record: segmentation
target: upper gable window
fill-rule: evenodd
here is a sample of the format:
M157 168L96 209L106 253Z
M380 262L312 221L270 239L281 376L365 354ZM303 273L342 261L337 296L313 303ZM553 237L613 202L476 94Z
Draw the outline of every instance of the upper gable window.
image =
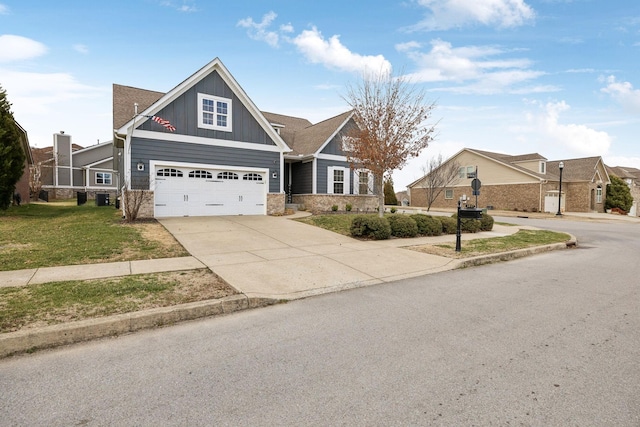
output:
M232 132L232 99L219 97L198 93L198 127L208 129Z
M543 161L542 160L539 164L539 173L544 174L546 174L546 163Z

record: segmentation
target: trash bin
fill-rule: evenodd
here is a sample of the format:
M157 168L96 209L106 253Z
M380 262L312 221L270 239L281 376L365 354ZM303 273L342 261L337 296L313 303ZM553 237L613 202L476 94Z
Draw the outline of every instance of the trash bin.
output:
M96 206L108 206L109 204L109 194L96 194Z
M87 193L85 192L77 192L77 205L79 206L85 204L87 200Z

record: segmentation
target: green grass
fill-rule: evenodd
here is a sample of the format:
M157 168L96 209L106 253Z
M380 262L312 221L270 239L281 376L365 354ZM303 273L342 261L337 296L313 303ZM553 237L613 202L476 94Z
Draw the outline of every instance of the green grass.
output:
M336 214L334 215L314 215L298 219L297 221L323 228L342 235L350 236L350 230L351 222L355 215L353 214ZM373 216L378 214L369 214Z
M137 311L148 308L166 306L231 295L236 292L206 269L184 272L137 275L95 280L54 282L30 286L0 288L0 333L12 332L28 326L40 326Z
M0 271L53 266L137 259L157 258L186 255L186 251L182 249L172 253L166 253L162 245L155 241L143 238L139 227L122 223L120 211L110 207L99 207L89 204L78 206L66 203L32 204L12 207L5 211L0 211Z
M444 244L432 245L438 250L430 251L425 246L413 249L420 250L426 252L433 252L442 255L457 257L467 257L480 255L484 254L504 252L531 247L548 245L549 244L565 242L571 238L568 234L545 230L520 230L514 234L507 236L491 238L484 238L469 240L465 240L461 242L461 252L456 255L455 248L455 244Z

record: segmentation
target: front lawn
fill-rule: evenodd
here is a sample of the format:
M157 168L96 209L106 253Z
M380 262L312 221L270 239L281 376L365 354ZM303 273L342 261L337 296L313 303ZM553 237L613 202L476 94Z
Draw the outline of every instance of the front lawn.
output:
M188 252L155 220L146 223L128 224L122 222L120 211L108 206L99 207L89 203L81 206L65 203L36 203L11 207L5 211L0 211L0 271L66 265L186 256Z

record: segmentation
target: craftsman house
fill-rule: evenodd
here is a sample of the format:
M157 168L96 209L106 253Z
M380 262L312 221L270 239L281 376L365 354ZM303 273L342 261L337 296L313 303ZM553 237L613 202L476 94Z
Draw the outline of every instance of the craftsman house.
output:
M123 178L122 184L128 189L142 190L149 195L139 215L159 217L186 216L282 214L287 204L313 210L328 210L333 205L351 204L355 209L374 209L376 201L370 194L372 177L365 170L352 170L342 149L343 134L354 124L350 113L344 113L314 125L305 119L260 111L217 57L167 93L157 92L113 84L113 122L115 138L115 150L120 150L122 155L114 155L116 166Z
M437 208L455 208L460 197L465 196L475 205L471 183L477 167L481 188L478 197L478 207L493 209L539 212L557 212L560 198L560 211L583 212L604 212L604 205L606 186L609 182L609 176L601 157L595 157L550 161L536 153L516 156L465 148L446 161L459 164L458 174L450 185L446 187L431 206ZM425 176L408 185L411 206L426 206ZM562 193L559 198L560 176L559 163L563 163L562 182Z
M72 136L61 131L53 135L53 146L37 149L32 170L32 175L34 179L34 186L45 191L47 199L72 198L79 192L87 193L88 198L93 199L97 193L115 196L119 187L119 177L114 167L113 157L114 153L113 142L109 141L99 143L85 148L72 142Z

